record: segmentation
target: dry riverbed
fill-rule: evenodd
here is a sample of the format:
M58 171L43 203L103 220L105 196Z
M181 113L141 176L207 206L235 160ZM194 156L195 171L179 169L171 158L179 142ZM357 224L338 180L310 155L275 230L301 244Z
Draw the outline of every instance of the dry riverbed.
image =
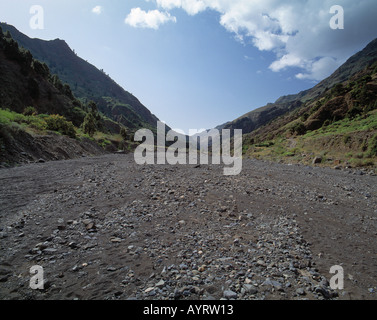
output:
M336 170L296 165L284 165L244 159L243 172L237 176L224 177L222 166L137 166L132 155L107 155L98 157L26 165L16 168L0 170L0 299L137 299L141 300L256 299L377 299L377 177L366 171ZM344 270L344 290L332 290L329 283L332 275L329 268L339 264ZM44 290L30 289L30 268L36 265L43 267Z

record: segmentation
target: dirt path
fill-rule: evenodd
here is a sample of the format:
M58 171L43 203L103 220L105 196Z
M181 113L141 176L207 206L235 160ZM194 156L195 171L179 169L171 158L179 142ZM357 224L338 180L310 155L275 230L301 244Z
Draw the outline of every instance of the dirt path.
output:
M377 178L362 171L347 171L274 164L246 159L240 176L225 177L221 166L136 166L131 155L109 155L100 157L28 165L17 168L0 170L0 299L9 299L262 299L377 299ZM343 266L345 276L344 290L333 291L329 286L330 268L335 265ZM35 265L43 267L44 290L30 289L30 267Z

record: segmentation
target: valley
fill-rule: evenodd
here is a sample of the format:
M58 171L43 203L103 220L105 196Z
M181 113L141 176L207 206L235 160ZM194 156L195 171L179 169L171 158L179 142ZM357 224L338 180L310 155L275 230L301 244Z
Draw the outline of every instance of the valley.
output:
M239 168L236 175L226 176L224 166L206 162L176 165L175 151L163 153L154 163L155 151L153 146L160 123L164 134L171 129L164 124L133 95L121 87L105 73L78 56L63 39L47 41L29 38L10 25L1 22L0 38L0 300L345 300L377 300L377 294L377 105L377 39L350 58L330 76L308 90L286 96L215 128L242 131L243 135L234 135L222 141L221 152L242 141L242 151L234 159ZM172 133L158 143L159 151L180 145L179 155L185 160L188 142L196 155L199 144L185 136ZM343 270L344 289L331 288L332 267ZM31 270L43 270L41 289L31 285ZM151 163L145 165L143 155L149 150ZM143 137L135 133L144 128L148 134ZM170 154L172 166L166 164L165 154ZM134 158L135 150L139 152L139 162ZM215 149L212 143L208 156Z

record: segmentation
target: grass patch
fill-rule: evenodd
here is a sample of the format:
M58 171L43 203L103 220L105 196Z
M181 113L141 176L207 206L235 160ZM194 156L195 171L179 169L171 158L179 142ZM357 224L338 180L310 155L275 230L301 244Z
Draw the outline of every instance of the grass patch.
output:
M23 130L31 129L35 132L41 134L46 134L48 130L52 131L75 138L76 136L76 130L72 123L66 120L65 117L58 115L35 114L29 115L20 114L15 112L8 109L0 109L0 124L10 126L16 124L20 126Z
M372 131L377 130L377 111L375 110L366 115L361 115L357 116L353 119L348 118L338 121L314 131L309 132L304 135L305 138L335 135L344 135L344 143L346 144L350 141L351 137L349 135L350 133L364 131Z
M374 166L375 164L375 162L371 159L355 159L353 158L349 160L349 163L354 167L365 167Z
M368 149L368 153L369 157L373 157L377 156L377 133L370 139Z

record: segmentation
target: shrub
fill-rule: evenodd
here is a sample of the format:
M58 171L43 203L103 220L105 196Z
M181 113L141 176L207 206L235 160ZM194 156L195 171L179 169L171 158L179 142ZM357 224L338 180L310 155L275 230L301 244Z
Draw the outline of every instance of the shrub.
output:
M75 99L71 90L70 86L68 84L64 84L62 90L63 94L70 98L72 100L74 100Z
M76 134L75 129L72 123L73 122L68 122L65 117L58 115L51 115L47 117L46 116L45 121L47 125L47 130L55 131L59 132L64 135L74 138L76 137Z
M365 75L365 76L358 80L357 82L361 84L365 84L371 81L372 81L372 79L371 75Z
M57 75L55 74L51 77L51 81L54 87L60 91L64 90L63 89L63 85L61 81Z
M309 112L311 114L315 113L317 111L321 108L324 103L321 101L317 101L316 105L314 107L313 106Z
M96 124L96 120L93 115L92 112L89 112L86 116L83 123L83 130L85 134L89 134L90 137L92 137L96 131L97 128Z
M263 142L256 144L256 147L270 147L274 145L274 142Z
M370 103L364 111L366 113L368 113L369 112L377 109L377 100L371 102Z
M12 39L11 33L10 33L8 29L4 34L4 37L8 39Z
M42 117L38 116L27 116L26 123L31 127L35 129L43 131L47 129L47 125L45 120Z
M34 69L36 73L44 77L47 77L50 73L50 71L48 67L45 63L41 63L41 62L37 60L33 60L32 64L31 65L33 69Z
M23 112L23 115L28 116L37 115L38 113L36 109L34 107L30 106L26 108L25 108Z
M351 136L350 135L346 135L343 137L343 141L346 146L351 140Z
M363 111L364 110L360 107L358 106L354 106L348 111L346 116L350 119L352 119L356 117L356 116L361 114Z
M308 113L305 113L301 116L301 120L304 122L308 119L310 115Z
M332 92L332 95L336 97L337 96L339 96L345 93L345 89L343 85L344 84L338 83L340 84L335 85L331 92Z
M299 123L294 124L290 129L291 134L303 135L305 134L307 130L305 126L302 122L297 122Z
M120 131L120 135L122 136L123 140L124 140L126 141L128 136L128 132L126 128L124 127L122 127Z
M288 151L284 153L283 156L288 157L294 157L296 154L294 152Z
M377 134L375 134L370 140L369 142L368 155L372 157L377 156Z

